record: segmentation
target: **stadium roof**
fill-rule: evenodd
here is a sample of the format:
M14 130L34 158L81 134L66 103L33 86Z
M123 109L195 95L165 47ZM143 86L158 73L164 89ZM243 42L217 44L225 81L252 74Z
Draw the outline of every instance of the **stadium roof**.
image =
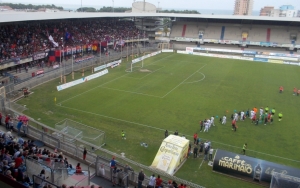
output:
M186 14L164 13L95 13L67 12L63 11L61 12L48 13L46 12L0 12L0 23L15 22L29 21L46 20L68 19L89 18L103 18L114 17L121 18L144 17L169 17L183 19L207 20L229 20L236 21L247 20L257 22L255 21L264 22L283 22L287 23L293 22L297 22L297 26L300 22L300 18L294 17L295 18L281 17L276 17L254 16L247 16L225 15L214 15L192 14Z

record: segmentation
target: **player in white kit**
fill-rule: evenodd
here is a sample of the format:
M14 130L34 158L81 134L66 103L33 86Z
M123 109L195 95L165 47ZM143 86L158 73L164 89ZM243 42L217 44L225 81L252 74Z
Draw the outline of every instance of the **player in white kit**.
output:
M244 111L241 111L241 115L240 120L243 121L244 121Z
M222 119L222 124L225 125L226 123L226 115L224 115Z
M211 120L211 125L215 126L214 121L214 117L212 115Z
M204 131L202 132L208 132L209 127L209 123L207 122L206 121L204 125L205 125Z

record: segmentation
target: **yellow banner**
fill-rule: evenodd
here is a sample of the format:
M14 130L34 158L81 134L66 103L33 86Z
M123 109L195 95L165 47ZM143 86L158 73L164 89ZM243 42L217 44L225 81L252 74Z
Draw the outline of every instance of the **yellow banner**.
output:
M268 62L272 63L283 64L283 60L278 60L268 59Z

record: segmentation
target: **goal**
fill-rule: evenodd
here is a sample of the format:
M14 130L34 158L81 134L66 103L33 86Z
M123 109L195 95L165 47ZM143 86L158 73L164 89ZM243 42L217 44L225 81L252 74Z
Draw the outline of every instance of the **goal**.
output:
M72 143L76 140L74 139L82 139L83 135L82 131L81 131L77 129L64 124L60 125L55 125L55 129L59 131L55 133L58 138L61 139L62 139L63 135L68 135L63 139L66 141L70 143Z
M138 69L140 69L144 67L144 58L145 60L144 56L140 57L137 57L139 58L133 59L130 63L130 60L127 66L126 72L132 72Z
M72 120L68 119L64 119L64 120L55 124L55 129L57 130L56 135L59 139L64 135L67 135L63 138L68 142L72 143L76 140L83 140L90 143L100 147L104 145L105 145L105 132L100 130Z
M273 172L271 181L270 188L300 188L300 177L291 176L287 175L281 173Z

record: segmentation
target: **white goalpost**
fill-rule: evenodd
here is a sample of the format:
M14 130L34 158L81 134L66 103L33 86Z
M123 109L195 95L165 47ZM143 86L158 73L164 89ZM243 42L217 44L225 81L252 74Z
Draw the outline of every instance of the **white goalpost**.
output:
M143 68L144 64L144 59L142 59L141 57L133 60L131 61L133 62L129 62L129 65L127 69L126 68L126 72L132 72L136 69L138 69Z
M142 69L144 66L144 59L146 59L150 57L154 56L161 53L161 51L156 51L158 52L154 52L150 53L144 52L143 56L137 58L132 60L133 61L129 62L127 69L124 71L128 72L132 72L137 69Z

